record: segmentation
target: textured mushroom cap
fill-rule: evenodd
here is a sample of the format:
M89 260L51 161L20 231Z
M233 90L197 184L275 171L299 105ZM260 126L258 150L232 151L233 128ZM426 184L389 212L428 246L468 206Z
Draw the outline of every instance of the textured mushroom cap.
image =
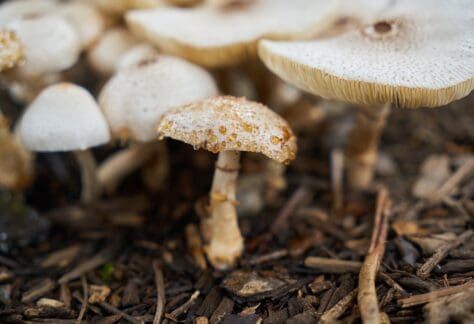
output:
M116 65L116 70L124 69L130 67L134 66L140 62L154 59L158 55L158 51L152 46L146 43L141 43L134 46L122 54L119 58Z
M71 67L78 59L80 52L80 43L76 32L70 23L61 17L53 15L40 15L14 20L7 24L7 28L13 30L23 44L25 49L25 63L19 69L20 74L26 76L37 76L42 74L60 71Z
M42 91L25 112L22 118L20 126L20 137L26 147L34 151L59 151L82 150L109 142L110 138L109 128L101 111L91 94L83 88L69 83L61 83L49 87Z
M217 94L217 88L210 74L202 68L178 58L160 55L151 60L140 62L135 66L120 71L107 82L99 96L99 103L108 121L114 136L123 139L132 139L140 141L150 141L156 137L155 132L157 124L163 113L172 108L209 97Z
M95 71L105 76L111 75L115 70L118 61L121 55L138 43L138 40L125 29L123 28L115 28L110 30L109 30L102 35L97 42L91 49L88 54L88 61Z
M158 128L159 137L169 137L192 145L196 148L201 147L215 153L228 150L255 152L261 153L281 163L287 163L295 158L297 149L296 139L289 125L284 119L264 105L241 98L229 96L218 96L189 104L172 110L166 113L160 121Z
M333 98L357 104L373 104L394 103L403 107L440 106L468 95L474 86L474 7L471 0L444 1L440 0L399 0L378 13L376 20L351 22L344 31L326 38L303 42L287 42L261 41L259 51L260 57L271 70L285 80L309 92L328 98Z
M181 56L204 66L219 66L232 64L242 60L249 56L256 56L258 40L263 38L276 39L287 39L306 38L315 34L327 26L335 16L338 2L334 0L254 0L241 7L217 8L213 6L199 6L191 9L175 8L160 8L149 10L130 11L126 16L126 20L132 32L153 42L166 52Z
M16 0L14 1L6 1L0 5L0 27L4 27L10 22L14 20L32 16L44 14L54 11L54 7L58 5L56 0Z
M101 9L107 12L115 14L122 14L128 10L135 9L152 8L163 4L163 0L93 0Z
M82 48L88 47L96 41L104 29L105 25L105 22L103 17L97 9L91 5L84 2L76 1L63 4L56 9L56 12L65 18L75 29L78 35Z
M14 32L7 30L0 30L0 72L7 69L11 68L20 62L23 58L23 47L19 40Z

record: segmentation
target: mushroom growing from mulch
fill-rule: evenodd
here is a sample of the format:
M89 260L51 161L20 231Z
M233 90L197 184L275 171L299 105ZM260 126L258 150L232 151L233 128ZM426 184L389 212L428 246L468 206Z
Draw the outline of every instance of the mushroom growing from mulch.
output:
M474 33L474 21L472 14L472 2L468 0L452 2L439 1L417 1L406 0L393 2L377 12L373 11L369 18L361 16L347 21L345 26L325 37L308 41L295 42L261 41L259 49L260 57L270 70L285 80L311 93L327 98L341 100L359 106L355 124L346 147L348 182L354 188L367 188L372 181L379 139L390 110L390 105L413 108L442 106L468 95L474 87Z
M41 152L73 151L82 175L82 185L81 202L86 203L92 203L97 199L100 193L100 188L97 181L96 162L90 150L92 147L108 143L110 139L110 132L106 121L96 101L86 89L70 83L60 83L44 89L26 110L20 123L20 136L23 143L29 150Z
M192 102L210 97L217 94L217 87L211 75L206 71L198 66L178 58L162 55L156 55L152 58L144 60L119 71L106 83L99 96L99 103L110 126L113 137L123 141L130 141L134 142L129 148L108 158L99 168L99 181L109 191L113 191L123 178L142 165L157 151L166 152L154 140L156 136L156 126L163 114L170 109Z
M267 107L261 104L244 99L228 96L219 96L200 101L197 101L185 106L171 110L165 114L159 123L158 132L160 138L169 137L189 144L196 148L203 148L214 153L219 153L210 195L211 226L211 238L206 250L209 260L213 266L219 269L226 269L232 266L243 251L243 240L237 223L236 202L236 182L239 168L240 152L256 152L261 153L276 161L286 164L295 158L297 147L296 138L286 121Z

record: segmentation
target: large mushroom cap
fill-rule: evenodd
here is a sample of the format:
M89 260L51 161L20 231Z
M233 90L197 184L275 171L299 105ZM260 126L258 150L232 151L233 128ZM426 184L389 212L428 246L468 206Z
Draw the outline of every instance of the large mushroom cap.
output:
M226 96L218 96L189 104L172 110L165 114L158 125L158 133L160 137L170 137L197 147L204 148L215 153L228 150L258 152L282 163L287 163L295 158L297 149L296 138L287 122L274 112L264 105L241 98Z
M132 139L145 142L154 139L156 126L163 113L172 108L209 97L217 94L217 88L210 74L202 68L178 58L160 55L152 59L139 62L134 66L119 71L104 87L99 96L99 102L109 123L114 136L123 139Z
M7 30L0 30L0 72L13 67L23 59L23 47L19 40L14 32Z
M36 15L14 20L7 24L7 28L13 30L24 45L25 51L25 64L22 65L19 72L23 75L28 76L36 76L47 73L56 72L69 68L76 62L80 53L80 43L76 32L72 26L66 20L61 17L53 15Z
M257 41L262 38L279 39L291 39L308 37L319 31L330 23L337 8L337 1L331 0L324 1L316 0L253 0L245 1L245 5L226 8L217 8L213 6L201 6L189 9L183 8L159 8L151 10L142 10L129 12L126 16L127 23L133 32L153 42L165 51L188 59L201 65L214 67L235 63L249 56L256 55Z
M357 104L372 104L395 103L402 107L439 106L468 95L474 86L474 7L471 0L444 1L440 0L399 0L378 11L377 17L371 20L351 22L342 32L324 38L301 42L288 42L262 41L259 50L260 57L271 70L285 80L309 92L328 98L333 98Z
M20 126L20 133L21 139L25 146L34 151L59 151L82 150L109 142L110 134L106 121L93 97L84 89L76 85L67 83L61 83L49 87L42 91L28 108L23 116Z

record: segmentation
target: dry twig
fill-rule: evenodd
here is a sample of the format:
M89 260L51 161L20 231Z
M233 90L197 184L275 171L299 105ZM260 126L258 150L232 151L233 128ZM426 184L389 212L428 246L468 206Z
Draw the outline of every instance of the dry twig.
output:
M379 310L376 291L375 281L385 250L385 242L388 230L388 219L390 215L391 202L387 189L383 187L378 190L375 218L374 226L369 251L361 268L359 276L359 283L358 302L359 308L363 322L371 324L380 322L381 315Z
M157 261L153 261L153 267L155 278L155 283L157 291L157 300L156 309L153 321L153 324L159 324L161 321L163 315L165 302L165 291L163 275L159 265Z
M474 281L471 281L462 285L445 288L440 289L423 294L415 295L398 300L399 305L403 308L413 307L416 306L428 303L442 297L449 296L460 292L465 291L471 288L474 288Z
M472 230L468 230L463 232L460 236L453 240L447 242L442 246L417 270L417 274L420 278L424 279L428 278L433 268L437 265L448 255L450 251L466 242L473 236L474 232Z
M80 312L77 319L75 323L77 324L81 324L82 320L83 317L87 309L88 301L88 288L86 279L83 275L81 278L81 282L83 289L83 299L81 307Z
M320 319L320 323L333 323L349 309L353 304L357 296L358 289L356 288L353 290L343 298L336 304L322 315Z

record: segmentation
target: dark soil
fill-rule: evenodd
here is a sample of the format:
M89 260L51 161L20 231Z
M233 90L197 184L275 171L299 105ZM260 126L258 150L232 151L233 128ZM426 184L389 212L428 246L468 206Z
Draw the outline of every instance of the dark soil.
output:
M0 262L0 323L75 323L79 317L83 323L152 323L158 305L164 303L163 322L208 323L271 323L313 323L322 318L327 321L361 322L356 290L358 286L360 266L368 252L380 188L386 187L391 201L388 240L382 242L386 251L376 279L376 289L380 310L387 315L392 323L474 323L474 239L471 231L474 223L474 172L472 167L450 191L435 201L415 199L411 192L424 160L434 154L448 156L451 175L472 162L474 157L474 95L445 108L414 110L393 110L381 143L380 152L383 157L373 189L363 193L351 193L343 186L341 192L331 181L331 149L342 145L341 137L351 118L351 110L337 115L328 114L314 125L300 130L298 159L286 169L287 188L280 193L262 186L264 209L242 212L240 222L246 241L246 252L235 269L225 272L216 271L202 262L199 248L194 248L188 243L199 238L198 226L212 177L213 155L170 140L170 173L158 191L147 190L139 171L127 179L115 195L106 197L96 205L87 208L77 204L80 184L75 163L69 154L38 154L37 159L37 175L35 185L23 195L2 192L0 214L8 225L8 232L3 228ZM243 159L242 175L259 177L265 160L248 153ZM100 148L95 153L99 160L117 148ZM419 270L427 261L432 266L426 274ZM335 194L344 196L342 207L337 205ZM1 108L11 116L15 115L14 107ZM328 317L335 306L341 312L335 317ZM163 289L165 298L157 298L158 292ZM461 242L453 243L462 233Z

